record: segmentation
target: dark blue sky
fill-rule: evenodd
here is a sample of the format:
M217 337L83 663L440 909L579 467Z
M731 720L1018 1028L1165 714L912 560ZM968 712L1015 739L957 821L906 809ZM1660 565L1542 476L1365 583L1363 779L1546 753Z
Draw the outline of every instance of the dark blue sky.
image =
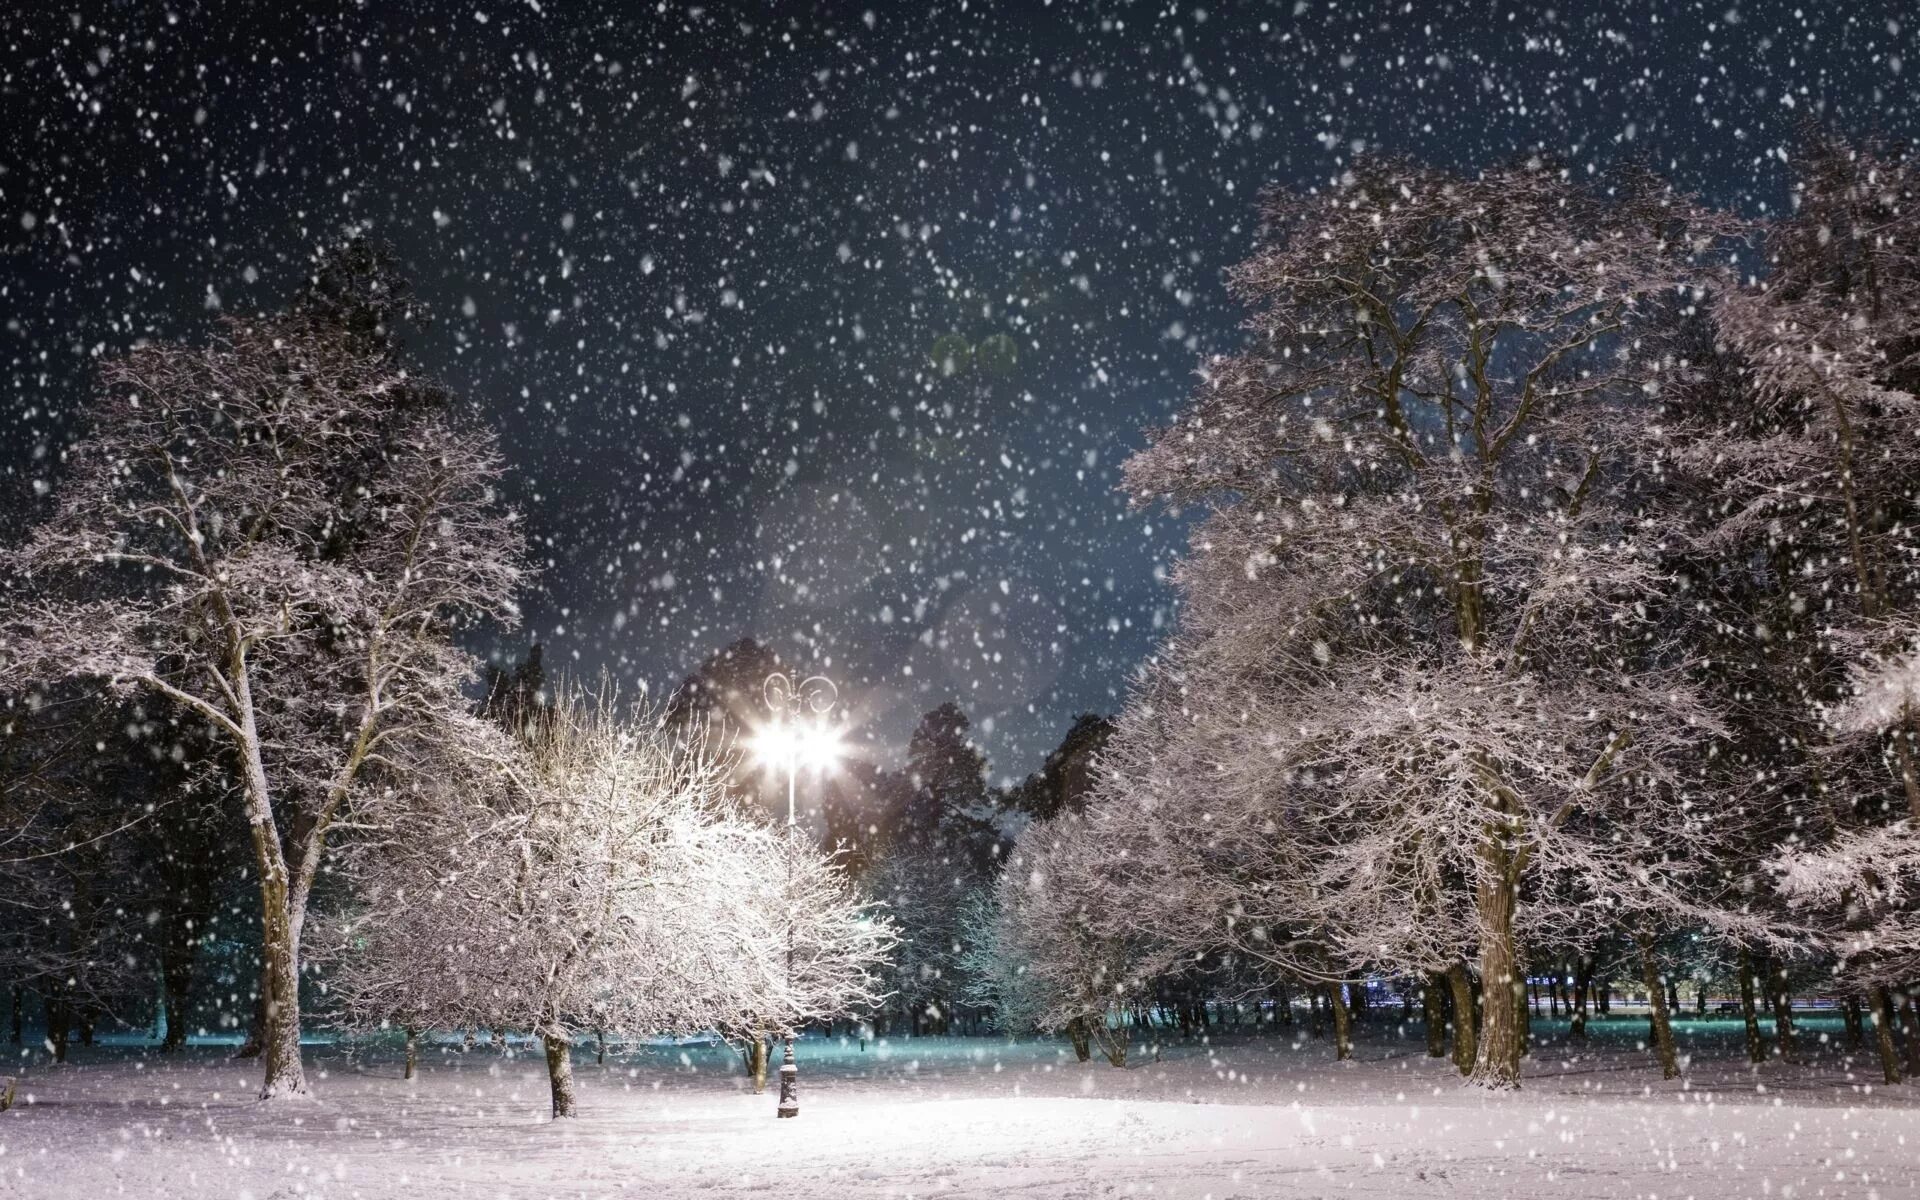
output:
M1220 273L1249 250L1260 187L1325 185L1356 152L1390 152L1469 169L1542 147L1584 170L1635 154L1720 203L1780 206L1797 123L1819 117L1854 132L1913 133L1912 77L1920 64L1912 5L1716 4L1218 4L644 5L640 4L390 3L51 5L0 17L0 233L4 368L0 468L25 505L48 482L97 359L140 337L197 337L213 315L283 302L317 243L362 226L397 247L438 318L410 347L501 429L544 573L526 611L549 659L668 687L712 649L748 633L838 676L883 759L896 752L917 713L951 697L971 712L997 775L1025 773L1081 709L1112 710L1172 613L1163 574L1184 533L1168 513L1129 513L1114 488L1118 463L1183 398L1202 355L1232 345L1238 320Z

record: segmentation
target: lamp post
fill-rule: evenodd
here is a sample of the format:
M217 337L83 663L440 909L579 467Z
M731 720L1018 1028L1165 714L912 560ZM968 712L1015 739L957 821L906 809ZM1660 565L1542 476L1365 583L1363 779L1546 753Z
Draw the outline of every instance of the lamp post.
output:
M767 677L762 693L774 720L757 738L758 753L770 763L784 763L787 770L787 941L785 970L790 989L793 982L794 924L792 876L795 850L793 843L797 831L795 797L797 775L803 759L822 769L830 765L837 750L837 739L824 720L837 701L837 687L824 676L812 676L797 682L786 673L776 672ZM783 1055L780 1070L778 1118L793 1118L798 1116L797 1079L798 1071L794 1053L794 1031L790 1025L783 1032Z

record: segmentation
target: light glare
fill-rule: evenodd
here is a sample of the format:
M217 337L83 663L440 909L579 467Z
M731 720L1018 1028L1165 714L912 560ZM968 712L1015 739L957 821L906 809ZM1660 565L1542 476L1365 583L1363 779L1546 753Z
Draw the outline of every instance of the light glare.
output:
M828 725L779 722L761 728L753 740L753 750L756 757L769 766L808 767L817 770L828 770L837 764L842 748L838 731Z

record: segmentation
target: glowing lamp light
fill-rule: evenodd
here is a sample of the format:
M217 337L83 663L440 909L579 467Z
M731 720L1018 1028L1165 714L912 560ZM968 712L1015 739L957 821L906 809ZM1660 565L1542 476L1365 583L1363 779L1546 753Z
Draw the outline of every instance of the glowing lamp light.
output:
M804 723L781 721L762 727L753 738L752 749L755 757L770 767L777 766L795 770L804 768L820 771L831 770L838 762L844 749L837 729L824 723Z

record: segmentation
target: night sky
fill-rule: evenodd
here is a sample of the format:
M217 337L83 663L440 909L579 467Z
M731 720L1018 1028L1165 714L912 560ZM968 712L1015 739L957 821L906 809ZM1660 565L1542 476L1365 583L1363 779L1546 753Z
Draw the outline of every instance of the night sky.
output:
M5 335L0 457L14 527L45 500L98 359L140 338L198 338L216 314L278 307L298 283L316 245L362 227L398 250L436 319L408 335L410 355L476 405L502 434L542 571L523 631L547 645L547 663L668 688L711 651L747 633L838 677L877 758L894 762L917 713L953 698L970 712L997 779L1030 771L1079 710L1111 711L1173 617L1164 574L1185 533L1167 512L1130 513L1116 489L1118 464L1184 397L1204 355L1233 345L1240 316L1223 292L1222 270L1248 253L1263 185L1326 186L1357 153L1397 153L1468 170L1542 148L1584 171L1633 155L1712 199L1754 213L1781 206L1797 124L1816 116L1854 133L1913 134L1920 13L1910 4L1410 4L1161 6L1148 4L644 5L392 2L364 4L20 4L0 21L0 309Z

